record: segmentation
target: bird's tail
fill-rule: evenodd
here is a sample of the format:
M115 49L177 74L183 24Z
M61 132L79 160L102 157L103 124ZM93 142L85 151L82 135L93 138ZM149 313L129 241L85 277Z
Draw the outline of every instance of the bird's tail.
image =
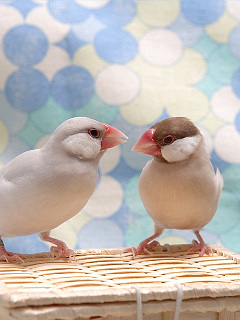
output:
M220 198L221 193L224 183L223 177L222 176L218 168L217 168L215 177L217 185L218 185L219 195Z

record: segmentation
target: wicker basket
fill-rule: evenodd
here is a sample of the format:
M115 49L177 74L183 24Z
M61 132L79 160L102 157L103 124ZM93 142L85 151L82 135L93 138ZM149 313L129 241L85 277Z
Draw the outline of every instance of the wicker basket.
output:
M150 255L137 256L134 260L131 253L122 253L122 249L76 250L76 261L70 262L61 260L57 261L48 253L24 256L24 263L0 263L0 319L34 319L38 320L59 319L72 319L76 320L93 319L119 320L128 319L166 320L177 319L183 320L188 319L214 319L227 320L240 319L240 256L218 247L212 246L214 255L200 257L196 254L185 254L190 245L160 247ZM180 318L177 314L180 309Z

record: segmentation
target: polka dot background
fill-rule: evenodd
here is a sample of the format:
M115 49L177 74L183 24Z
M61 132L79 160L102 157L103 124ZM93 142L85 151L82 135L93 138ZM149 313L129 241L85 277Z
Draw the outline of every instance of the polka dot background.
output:
M220 169L225 182L221 200L215 217L205 228L203 235L207 242L215 243L240 253L240 17L240 1L236 0L126 0L1 0L0 8L0 166L4 165L17 155L27 150L41 147L58 125L70 117L85 116L114 125L129 136L128 143L107 151L101 161L99 171L99 181L94 194L82 212L52 231L52 235L60 238L73 248L112 247L135 245L153 232L153 223L142 205L137 186L140 173L150 156L131 152L131 147L145 130L156 122L170 116L185 116L194 121L204 134L214 167ZM47 245L39 240L36 234L25 237L5 239L7 250L29 253L48 250ZM184 243L193 241L192 231L166 230L160 239L162 243Z

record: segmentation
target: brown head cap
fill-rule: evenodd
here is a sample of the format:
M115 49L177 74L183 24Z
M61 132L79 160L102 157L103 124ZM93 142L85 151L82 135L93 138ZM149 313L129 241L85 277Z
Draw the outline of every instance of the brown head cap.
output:
M154 138L155 142L159 145L161 145L163 140L166 136L171 135L173 136L175 140L184 138L194 136L201 133L200 132L199 130L188 118L184 117L171 117L163 120L155 124L150 128L155 128Z

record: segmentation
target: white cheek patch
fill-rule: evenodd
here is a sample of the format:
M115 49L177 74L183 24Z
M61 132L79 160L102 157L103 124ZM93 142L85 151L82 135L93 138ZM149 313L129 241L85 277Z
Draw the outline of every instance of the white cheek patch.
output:
M201 135L199 134L194 136L176 140L172 144L163 146L161 149L162 155L165 160L170 163L174 162L178 162L189 158L189 157L197 148L198 147L201 140Z

